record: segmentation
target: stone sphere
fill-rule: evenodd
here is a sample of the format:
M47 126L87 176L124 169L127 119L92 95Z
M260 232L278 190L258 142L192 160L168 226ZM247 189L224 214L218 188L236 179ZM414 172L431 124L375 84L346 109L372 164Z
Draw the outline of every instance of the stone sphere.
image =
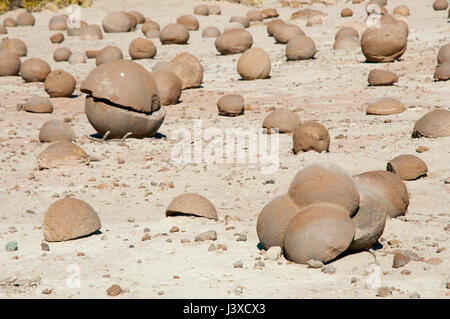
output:
M189 40L190 36L188 29L183 25L178 23L172 23L174 24L169 24L164 27L161 31L159 35L161 43L164 45L165 44L187 44Z
M192 193L186 193L175 197L166 209L165 216L191 215L200 217L204 217L210 219L218 220L218 216L217 211L213 203L203 196L198 194Z
M352 17L353 15L353 11L349 8L346 8L342 9L340 13L341 17Z
M170 71L166 70L155 70L157 71L152 71L151 75L155 81L157 86L160 98L160 103L164 106L177 104L181 95L182 91L182 85L181 81L176 74Z
M272 200L263 208L258 216L257 223L257 234L260 242L264 249L268 250L271 247L278 246L283 247L283 243L285 232L289 223L292 219L295 216L299 213L300 209L292 200L288 195L283 195Z
M5 38L7 39L3 39L1 43L1 47L3 48L3 51L8 51L16 53L19 57L22 57L27 55L27 47L25 43L21 40L15 38L11 39Z
M309 37L304 35L300 35L295 37L288 41L285 52L287 60L290 61L303 60L312 59L317 52L314 41Z
M208 26L210 27L206 27L202 32L202 38L216 38L221 34L220 30L216 27L212 26Z
M347 50L345 51L351 50L360 49L360 41L356 38L348 36L341 36L335 40L333 47L334 50Z
M404 5L399 5L394 8L393 13L396 14L403 16L405 16L405 17L410 15L410 11L408 7Z
M433 3L433 9L437 11L443 10L447 10L449 4L448 0L435 0Z
M49 242L58 242L76 239L93 234L101 228L101 222L95 210L87 203L81 200L73 198L64 198L53 203L49 208L44 216L43 227L44 239Z
M403 180L415 180L422 177L427 175L428 170L427 166L423 160L418 157L414 155L399 155L387 163L387 170L396 174Z
M219 115L224 116L238 116L244 114L244 99L241 95L237 94L226 94L219 98L217 102L218 112Z
M73 53L72 53L68 60L69 64L75 64L86 63L86 56L84 53L80 52L75 52Z
M270 75L271 67L271 61L269 56L263 49L259 48L251 48L244 52L240 57L237 64L237 71L242 78L242 79L247 80L266 79Z
M359 40L359 33L354 28L348 27L342 27L336 32L335 39L336 40L341 37L351 37L355 38Z
M259 10L253 9L249 11L248 10L247 14L246 14L250 21L251 22L258 22L263 21L264 17L262 12Z
M61 33L57 33L53 34L50 38L50 41L53 43L62 43L64 40L64 35Z
M430 138L434 138L445 137L450 136L450 111L445 109L437 109L427 113L418 120L415 123L412 135L413 138L425 137Z
M82 40L86 40L90 41L95 40L102 40L103 38L103 34L101 29L98 25L92 24L94 25L89 25L81 29L80 35L80 39Z
M203 67L199 60L194 56L185 52L178 55L169 62L167 69L177 75L181 81L182 85L182 89L186 89L200 87L202 83L203 79Z
M355 235L355 225L345 209L339 206L327 203L318 203L303 209L291 219L284 235L283 245L287 259L301 264L305 264L310 260L317 260L326 263L332 261L349 247Z
M17 27L17 21L12 18L8 17L3 20L3 25L6 27Z
M67 30L67 16L63 15L56 15L51 18L48 25L50 31L62 31Z
M240 23L244 28L248 28L250 25L250 19L248 17L244 16L234 16L229 19L229 21L230 23L235 22Z
M273 37L274 34L277 28L285 24L284 20L280 19L274 19L267 23L267 31L268 35Z
M195 15L208 16L209 14L209 6L207 5L197 5L194 9L194 13Z
M209 5L209 14L212 15L221 15L221 8L217 5Z
M296 126L293 132L293 150L295 154L302 152L307 152L312 150L320 153L324 151L329 152L330 138L328 131L325 126L317 122L309 121Z
M118 60L122 60L123 58L123 54L121 50L118 47L114 46L108 45L97 53L96 58L96 65L99 66L105 63Z
M74 77L70 74L62 70L55 70L50 73L47 77L44 83L45 92L46 91L50 97L69 97L73 94L76 85L76 81Z
M288 193L294 202L301 208L314 204L324 202L328 202L342 207L347 210L350 217L356 214L359 206L359 192L351 176L346 173L336 165L330 164L324 165L312 164L298 171L290 185Z
M274 110L267 115L264 119L262 124L263 128L267 129L267 134L271 134L273 129L277 129L279 133L283 134L284 133L290 133L301 123L299 117L293 112L286 108L280 108L275 110Z
M35 18L34 17L31 13L27 12L23 12L17 16L17 25L20 26L34 26L35 22Z
M437 66L435 72L433 76L436 82L437 81L446 81L450 79L450 61L448 62L446 62Z
M147 22L142 25L141 30L145 36L149 31L160 31L160 26L157 22L151 21L149 22Z
M59 62L68 61L72 53L72 52L69 48L65 47L60 47L54 51L53 58L56 62Z
M4 25L0 24L0 34L8 34L8 33L7 29Z
M57 120L51 120L44 123L40 130L39 135L39 142L53 142L62 141L71 142L75 142L76 138L75 133L71 127L63 121Z
M199 23L197 19L192 15L183 15L177 19L177 23L183 25L190 31L195 31L199 29Z
M406 50L407 46L407 35L403 29L395 24L381 24L381 27L373 28L369 28L361 35L361 45L362 51L368 62L392 62L400 58Z
M129 53L130 57L134 60L141 59L149 59L154 58L157 52L156 46L155 46L151 40L141 38L137 38L130 43L129 49Z
M113 33L128 32L132 30L135 25L126 12L118 11L120 12L113 12L107 15L104 19L102 23L103 28L105 33ZM133 17L135 16L130 15Z
M48 63L41 59L33 58L29 58L21 64L20 73L21 77L27 82L44 82L46 78L51 71L51 69Z
M276 41L276 43L286 44L287 43L292 39L300 35L305 35L301 28L296 25L292 24L287 24L286 22L286 24L278 26L275 30L273 36Z
M30 98L25 102L23 107L24 111L35 113L52 113L53 111L53 105L51 101L46 97L37 96L33 96Z
M249 32L245 30L241 29L233 29L224 32L218 36L215 42L216 49L223 55L243 53L252 47L253 43L253 38Z
M450 62L450 43L441 47L438 52L437 59L437 63L439 64L443 64L447 62Z
M266 8L268 9L263 9L261 12L263 16L264 19L270 19L279 17L279 15L278 11L274 8Z
M386 209L388 218L393 218L405 215L409 202L409 198L407 189L403 181L395 174L391 172L379 170L374 171L370 171L354 176L353 178L360 192L364 191L370 193L378 200L382 202Z
M18 75L21 67L21 62L19 57L16 53L8 51L0 51L0 76L14 76Z
M145 23L145 19L144 15L140 12L135 10L132 10L128 12L130 14L134 16L136 20L137 24L141 24Z

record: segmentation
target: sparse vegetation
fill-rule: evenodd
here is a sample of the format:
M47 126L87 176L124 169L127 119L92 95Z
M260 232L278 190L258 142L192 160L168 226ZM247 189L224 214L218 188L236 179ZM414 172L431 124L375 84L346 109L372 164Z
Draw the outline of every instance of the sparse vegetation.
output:
M93 0L0 0L0 13L5 13L6 11L18 8L23 8L30 12L34 12L41 11L45 7L52 9L57 9L65 7L71 4L75 4L84 7L88 7L92 4Z

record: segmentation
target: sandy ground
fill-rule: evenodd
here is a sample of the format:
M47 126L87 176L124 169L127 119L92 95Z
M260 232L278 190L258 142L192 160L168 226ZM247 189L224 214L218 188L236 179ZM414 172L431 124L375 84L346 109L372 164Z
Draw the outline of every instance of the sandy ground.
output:
M377 286L388 287L393 291L387 298L450 298L446 284L450 279L449 257L450 189L444 182L450 175L450 138L414 139L410 138L415 119L436 108L449 108L450 83L432 81L438 48L450 41L450 30L445 11L435 12L430 1L389 0L388 10L405 3L411 9L408 49L400 61L384 65L368 64L360 51L333 51L332 47L337 26L350 18L340 18L339 11L349 5L354 11L354 19L362 21L365 17L364 5L341 1L335 6L313 5L330 16L323 25L311 27L301 26L307 35L313 38L319 51L314 60L287 63L284 56L284 45L276 45L263 24L252 25L249 29L254 38L254 47L263 47L272 59L271 79L241 82L235 68L239 56L219 56L212 39L201 39L201 29L210 25L225 28L231 15L244 15L248 8L234 4L216 2L223 8L220 16L199 16L200 30L192 33L188 46L161 46L159 40L153 40L158 49L155 59L138 61L149 70L159 61L167 61L185 50L198 57L205 68L203 88L183 91L180 104L166 107L167 116L159 132L166 137L139 140L129 139L122 145L116 142L100 143L89 140L86 135L95 133L84 113L84 96L78 89L82 81L95 66L94 59L82 64L55 63L52 58L53 49L65 45L75 52L101 48L109 44L120 47L128 59L128 45L135 38L142 36L141 30L124 34L104 34L104 41L91 42L69 37L60 45L51 44L47 23L53 12L36 13L36 27L9 28L9 37L20 37L28 46L28 56L45 59L53 69L63 69L74 75L78 83L74 98L52 98L56 110L51 114L34 114L16 111L16 106L34 94L46 96L42 84L24 84L20 77L0 77L0 298L109 298L105 291L114 283L126 291L117 298L376 298ZM331 264L338 269L334 275L282 260L266 262L257 247L256 220L261 208L275 197L286 192L295 173L301 168L313 162L329 162L337 164L351 174L377 169L385 169L387 161L400 154L416 154L427 163L429 171L427 178L405 182L410 195L410 204L405 220L388 220L378 252L379 268L374 267L372 254L365 252L344 256ZM202 120L203 127L234 128L258 128L270 110L282 105L296 112L302 121L315 120L327 126L332 140L329 154L311 152L295 155L291 151L292 136L280 135L280 169L273 174L262 174L260 165L238 164L178 164L171 161L171 150L177 141L173 138L176 128L185 127L192 131L196 120ZM101 234L62 243L49 243L50 252L41 252L43 216L52 202L69 195L84 200L95 208L102 222ZM47 146L38 142L38 132L44 121L71 118L78 142L95 161L88 166L65 169L38 170L36 157ZM100 24L106 13L119 10L137 9L163 26L192 11L201 1L97 0L91 8L82 9L82 20ZM191 217L165 217L165 209L174 197L185 192L197 192L211 200L218 209L219 222ZM224 93L241 93L250 108L243 117L229 118L217 116L216 100ZM367 116L364 109L368 103L382 96L396 97L408 107L404 113L390 116ZM380 67L395 71L400 77L398 84L390 87L367 87L367 76L370 70ZM398 269L391 268L395 249L411 250L423 258ZM216 230L219 238L213 243L225 245L227 250L208 251L211 241L193 242L197 234L209 230ZM266 1L265 7L275 7L284 20L296 9L282 7L275 1ZM18 241L19 251L5 252L5 244L11 241ZM141 241L145 227L150 229L151 240ZM414 151L420 144L430 148L420 155ZM253 269L260 258L266 265L261 269ZM247 234L247 241L236 241L239 233ZM236 261L243 261L243 268L233 268ZM179 226L180 232L170 233L172 226ZM426 263L431 258L438 258L436 263ZM51 294L42 294L45 289L51 290ZM342 133L344 139L334 139ZM118 164L119 157L126 163Z

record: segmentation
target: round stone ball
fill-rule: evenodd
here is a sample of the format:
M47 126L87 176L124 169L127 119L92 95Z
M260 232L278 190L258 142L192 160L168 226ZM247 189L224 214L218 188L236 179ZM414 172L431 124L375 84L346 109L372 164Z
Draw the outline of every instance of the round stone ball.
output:
M165 106L169 105L173 105L178 103L182 92L182 85L181 81L178 76L174 73L170 71L166 70L154 70L151 74L156 83L158 89L160 100L161 105Z
M154 58L157 52L156 46L155 46L151 40L142 38L137 38L130 43L129 49L129 53L130 57L134 60L143 59L149 59Z
M21 64L20 73L21 77L27 82L44 82L48 75L52 71L48 63L41 59L33 58L29 58Z
M183 15L177 19L177 23L180 24L184 25L189 31L195 31L199 29L199 22L195 16L191 15Z
M208 16L209 14L209 6L207 5L197 5L194 9L194 13L195 15Z
M19 57L22 57L27 55L27 47L25 43L20 39L14 38L10 39L6 38L7 39L3 39L1 43L1 47L3 48L3 51L8 51L16 53Z
M70 74L65 71L61 70L55 70L50 73L47 77L44 83L44 87L49 96L53 98L56 97L68 97L72 96L76 85L76 81L74 77Z
M304 60L313 59L317 51L314 42L309 36L300 35L293 38L287 43L285 52L287 60L289 61Z
M80 40L86 40L90 41L95 40L102 40L103 38L103 34L101 29L99 25L93 24L94 25L89 25L81 29L80 36Z
M239 59L237 65L237 71L242 78L242 79L247 80L266 79L270 75L271 67L271 61L269 56L263 49L259 48L251 48L244 52Z
M76 52L72 53L68 60L69 64L77 64L86 63L86 61L87 59L85 54L81 52Z
M182 89L186 89L200 87L202 83L203 79L203 74L204 70L202 65L196 57L191 54L185 52L178 55L169 62L167 69L177 75L181 81L182 85Z
M56 15L51 18L48 25L50 31L62 31L67 30L68 26L67 25L67 16L63 15Z
M402 28L395 24L381 24L381 26L376 28L369 28L361 35L361 46L363 54L369 62L383 62L381 63L392 62L400 58L406 50L407 46L407 35Z
M387 170L396 174L403 180L415 180L419 178L423 177L427 175L428 170L427 166L423 160L418 157L414 155L399 155L387 163Z
M190 36L188 29L183 25L178 23L172 23L174 24L169 24L164 27L161 31L159 35L160 40L163 45L170 44L187 44L189 40Z
M69 125L62 121L58 120L51 120L44 123L40 130L39 135L39 142L53 142L62 141L71 142L75 142L76 138L75 134L73 130Z
M102 23L103 28L105 33L115 33L128 32L132 30L135 26L137 22L135 19L134 23L131 18L135 16L130 15L122 11L118 12L113 12L107 15L104 19Z
M123 58L123 54L121 50L117 47L116 46L108 45L97 53L96 58L96 65L99 66L105 63L117 60L122 60Z
M0 51L0 76L15 76L19 74L21 63L19 56L16 53L8 51Z
M413 138L425 137L430 138L434 138L445 137L450 136L450 111L445 109L437 109L427 113L420 118L415 123L412 135Z
M241 29L232 29L224 32L216 38L215 45L216 49L223 55L243 53L252 47L253 43L253 38L249 32L245 30Z
M63 42L64 40L64 35L61 33L56 33L54 34L50 37L50 39L51 43L58 44Z
M278 133L290 133L301 123L299 117L292 111L286 108L280 108L275 110L274 110L267 115L264 120L262 124L263 128L267 129L267 134L271 134L274 129L278 130Z
M216 38L221 34L220 30L216 27L212 26L208 26L210 27L206 27L202 32L202 38Z
M224 116L232 116L230 117L238 116L244 114L244 99L241 95L237 94L226 94L219 98L217 102L218 112L219 115Z
M54 51L53 58L56 62L59 62L68 61L72 53L72 52L69 48L65 47L60 47Z
M275 30L273 36L277 43L285 44L289 42L291 39L300 35L305 35L305 34L302 29L298 26L293 24L290 24L286 23L286 24L278 26Z
M17 25L20 26L34 26L35 22L35 18L34 17L31 13L27 12L23 12L17 16Z
M329 152L330 138L328 131L325 126L317 122L313 121L309 121L299 125L294 129L292 138L293 140L293 150L295 154L302 152L315 151L320 153L324 151Z

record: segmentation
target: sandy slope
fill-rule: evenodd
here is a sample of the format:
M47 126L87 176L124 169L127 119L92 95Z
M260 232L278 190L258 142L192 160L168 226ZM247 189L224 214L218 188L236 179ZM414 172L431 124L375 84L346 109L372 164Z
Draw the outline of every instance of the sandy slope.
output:
M69 99L53 99L55 110L53 114L33 114L16 111L16 104L24 102L32 94L45 94L42 84L23 84L20 77L0 78L0 270L0 298L103 298L111 284L119 284L127 292L116 298L375 298L377 291L371 274L373 258L369 253L350 254L332 263L338 270L332 275L292 263L267 261L262 270L252 268L261 256L257 247L256 220L261 208L273 198L286 192L293 176L299 169L312 162L333 162L353 174L375 169L385 169L386 161L400 154L416 154L415 150L420 144L429 147L429 151L419 155L428 165L429 177L406 183L411 201L405 220L389 220L381 240L383 248L379 250L381 286L395 287L390 298L407 298L416 291L423 298L449 298L446 284L450 279L449 255L450 189L443 181L450 176L450 138L428 139L410 139L414 121L436 107L449 108L450 83L432 81L438 47L450 41L450 25L446 20L446 12L432 11L431 1L413 0L389 0L388 10L399 4L407 4L411 10L408 48L401 61L381 66L396 72L400 77L398 85L390 87L367 87L367 72L380 65L366 64L361 52L336 52L332 50L335 31L344 20L338 16L342 7L351 6L358 21L365 17L364 4L354 5L342 1L336 6L315 5L331 17L321 26L301 28L313 38L319 51L315 60L285 63L283 45L275 45L261 23L249 27L255 41L254 46L265 48L272 60L271 80L241 82L236 71L237 56L219 56L214 46L214 39L201 39L201 29L209 25L226 26L230 16L246 14L247 8L223 2L221 16L199 17L200 31L191 33L190 45L184 46L162 46L155 40L158 51L157 58L138 62L150 70L157 61L168 61L178 53L186 51L198 56L205 69L203 88L184 91L181 104L167 107L167 117L159 132L167 137L161 139L127 140L124 146L117 142L99 143L87 139L84 135L95 133L84 114L84 95L76 90L77 97ZM176 130L182 126L192 130L197 119L206 127L231 128L259 128L270 107L285 106L297 112L301 120L318 120L327 127L332 138L329 154L307 153L295 156L291 151L291 136L280 135L280 169L273 175L262 174L259 166L245 165L177 164L169 160ZM43 240L41 226L44 214L51 203L68 194L89 202L96 210L102 221L102 234L64 243L50 243L50 251L43 257L40 244ZM95 66L94 59L81 66L53 62L52 53L57 46L67 46L76 51L101 48L110 43L120 47L128 59L128 44L143 34L139 31L127 34L105 34L103 41L96 43L69 37L60 45L50 44L47 23L53 12L36 13L36 27L9 28L9 36L22 38L28 44L29 56L45 59L53 69L61 68L73 74L79 84ZM46 120L70 117L78 138L77 143L98 160L87 167L38 171L36 157L46 146L37 141L39 129ZM108 12L135 8L164 25L191 11L201 1L99 0L90 8L82 10L82 20L99 24ZM216 205L220 218L218 222L192 217L165 218L164 210L174 197L186 191L202 193ZM226 118L217 116L216 100L224 92L242 93L251 109L242 117ZM365 115L365 106L376 98L390 95L401 100L408 108L404 113L387 117ZM412 250L425 259L440 258L443 262L438 265L413 260L402 268L392 269L394 249ZM227 250L208 251L211 242L193 242L195 234L212 229L218 232L217 244L227 245ZM69 273L74 269L80 269L81 289L71 288L67 284L75 275ZM282 8L274 1L266 1L266 6L274 6L285 20L295 9ZM7 253L4 248L8 241L18 241L19 251ZM8 278L23 280L19 287L7 286ZM150 228L151 240L141 241L145 228ZM247 241L236 241L236 233L247 233ZM243 261L243 269L233 269L233 263ZM171 226L179 226L180 232L168 233ZM41 293L45 288L53 290L48 296ZM125 159L125 164L118 164L118 158ZM95 187L107 183L106 189ZM36 285L29 281L39 277ZM345 139L334 139L342 133ZM407 269L411 274L400 274ZM274 184L263 183L272 179Z

